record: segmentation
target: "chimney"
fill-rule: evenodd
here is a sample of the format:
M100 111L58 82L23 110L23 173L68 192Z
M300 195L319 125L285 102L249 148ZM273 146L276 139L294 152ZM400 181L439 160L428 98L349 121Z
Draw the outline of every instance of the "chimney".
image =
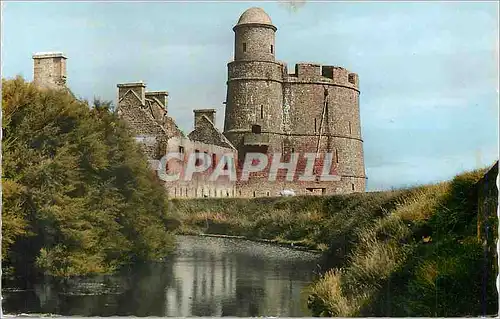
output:
M194 113L194 128L195 130L199 127L202 116L205 115L214 125L215 123L215 116L216 110L214 109L198 109L193 111Z
M34 65L33 70L33 82L37 85L44 87L55 88L64 88L66 85L66 57L60 52L40 52L32 55Z
M156 98L161 104L164 109L167 110L168 102L168 95L169 95L167 91L150 91L145 93L146 98Z
M117 84L118 90L118 99L120 99L130 90L137 94L140 99L142 104L144 105L145 103L145 92L146 84L141 81L139 82L127 83Z

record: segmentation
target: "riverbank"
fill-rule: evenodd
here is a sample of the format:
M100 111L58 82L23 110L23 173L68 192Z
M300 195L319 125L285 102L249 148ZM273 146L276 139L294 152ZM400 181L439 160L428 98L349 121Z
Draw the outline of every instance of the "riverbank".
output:
M195 236L205 237L224 238L225 238L242 240L261 243L264 243L278 246L295 250L303 251L313 253L320 254L324 253L320 250L317 250L295 245L292 242L291 244L285 243L281 243L276 240L263 239L255 238L248 238L244 236L221 235L219 234L202 234L204 233L196 235Z
M175 200L171 201L171 213L181 222L176 232L186 234L216 234L266 240L274 243L297 246L324 252L330 261L330 270L310 287L309 306L316 316L473 316L495 313L498 303L493 274L497 274L496 253L483 247L478 232L477 212L478 208L477 183L487 170L479 170L458 175L452 181L408 189L383 192L324 197L296 197L241 199L209 199ZM497 219L489 218L489 243L497 238ZM494 192L490 192L489 200L497 201ZM488 188L496 187L493 182Z
M271 242L275 244L299 247L304 249L323 252L334 260L340 263L357 239L357 230L384 215L402 200L411 194L413 190L398 190L389 192L380 192L326 197L308 196L244 199L226 198L211 198L184 200L180 199L171 200L169 211L173 219L179 220L179 224L175 231L177 234L190 235L219 235L240 236L247 239Z

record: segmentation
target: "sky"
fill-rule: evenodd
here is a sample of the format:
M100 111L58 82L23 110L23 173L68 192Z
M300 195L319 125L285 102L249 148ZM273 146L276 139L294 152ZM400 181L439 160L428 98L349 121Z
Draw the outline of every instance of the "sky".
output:
M2 77L10 78L20 75L32 81L32 53L61 50L68 57L67 64L68 85L77 96L91 100L94 96L116 102L117 83L145 81L148 90L167 90L170 94L168 111L185 133L193 129L193 108L213 108L217 110L217 126L222 130L226 91L227 65L233 58L234 25L245 10L255 6L264 8L277 28L275 48L277 60L286 62L290 69L299 61L341 66L360 75L360 108L368 191L383 190L448 180L458 173L493 164L498 158L499 93L498 88L498 2L320 2L298 1L263 2L45 2L2 2Z

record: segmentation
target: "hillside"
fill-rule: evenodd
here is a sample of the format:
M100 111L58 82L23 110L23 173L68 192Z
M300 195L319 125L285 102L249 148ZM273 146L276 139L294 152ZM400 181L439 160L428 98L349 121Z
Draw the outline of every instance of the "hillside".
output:
M299 197L275 198L172 200L172 214L181 222L178 233L207 233L245 236L249 238L263 238L279 243L287 243L325 251L330 268L310 288L309 306L316 316L454 316L495 314L498 306L498 297L495 286L495 275L498 269L496 252L494 248L498 226L495 212L497 197L495 182L478 183L486 171L484 169L459 175L449 182L402 190L326 197ZM478 225L478 200L482 204L488 202L489 216ZM478 234L478 230L483 228L488 223L488 244L482 245L485 234ZM489 190L478 198L478 184Z

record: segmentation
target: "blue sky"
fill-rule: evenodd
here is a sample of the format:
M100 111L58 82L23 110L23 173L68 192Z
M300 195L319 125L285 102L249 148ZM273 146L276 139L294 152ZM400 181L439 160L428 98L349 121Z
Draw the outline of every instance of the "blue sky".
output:
M63 51L68 57L68 84L77 95L90 99L94 96L116 101L116 83L143 80L150 90L166 90L170 92L169 113L186 133L192 129L193 108L213 108L217 110L217 124L222 129L227 72L226 65L233 57L233 27L242 12L252 6L262 7L269 15L278 29L276 36L276 57L292 66L297 62L312 62L342 66L359 74L361 94L360 103L368 190L378 190L445 180L460 172L492 164L498 157L498 4L494 2L467 2L445 3L421 2L323 2L285 1L281 2L95 2L13 2L3 3L2 22L2 77L13 77L18 74L32 80L32 53L42 51Z

